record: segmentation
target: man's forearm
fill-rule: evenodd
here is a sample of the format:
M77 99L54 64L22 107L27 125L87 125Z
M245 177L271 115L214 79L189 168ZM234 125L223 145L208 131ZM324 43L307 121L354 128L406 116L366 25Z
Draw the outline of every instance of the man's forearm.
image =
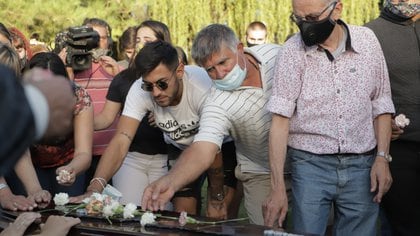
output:
M177 191L189 183L190 183L196 179L205 171L210 167L214 160L216 154L218 150L218 146L216 144L208 142L195 142L182 152L182 153L176 162L173 168L169 171L168 176L171 180L173 189Z
M271 184L273 190L278 190L279 186L284 186L284 176L283 178L284 170L284 165L286 156L289 125L289 119L285 117L279 115L273 114L272 122L270 130L269 143L269 157L271 173Z
M215 157L214 161L211 165L207 171L208 181L208 191L210 191L210 197L215 200L222 200L224 197L224 189L223 191L224 181L223 161L223 157L221 152L219 152Z
M376 117L374 122L375 134L377 142L377 150L380 151L387 152L389 151L389 147L392 131L391 119L392 120L391 114L383 114Z

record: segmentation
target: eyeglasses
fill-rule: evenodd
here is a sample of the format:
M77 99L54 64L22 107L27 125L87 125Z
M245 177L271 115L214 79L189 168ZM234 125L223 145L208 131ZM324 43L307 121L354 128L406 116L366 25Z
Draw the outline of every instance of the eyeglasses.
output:
M169 85L169 80L171 80L174 76L176 71L172 74L171 78L167 79L163 79L159 80L154 83L150 83L150 82L143 81L143 83L141 86L141 87L144 91L151 92L152 92L154 87L156 86L159 90L163 91L167 89Z
M298 16L293 13L290 15L290 19L298 25L303 22L314 22L319 21L319 19L324 13L325 12L332 7L334 9L337 3L335 0L334 2L330 3L322 12L317 15L314 15L310 14L304 17ZM333 10L330 11L328 18L332 14Z

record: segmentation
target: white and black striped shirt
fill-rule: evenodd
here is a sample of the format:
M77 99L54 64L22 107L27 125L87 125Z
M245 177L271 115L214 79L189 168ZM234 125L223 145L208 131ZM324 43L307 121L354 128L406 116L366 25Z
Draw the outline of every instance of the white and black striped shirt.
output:
M225 136L231 136L235 140L238 162L241 166L241 170L245 172L266 173L270 171L268 159L269 151L268 145L269 133L271 122L271 114L266 108L267 103L271 94L275 62L278 51L281 46L272 44L265 44L245 49L245 52L253 56L259 63L262 82L262 88L248 86L244 86L232 91L225 91L217 89L213 87L209 96L205 104L201 115L199 133L195 136L194 141L206 141L216 143L220 148Z

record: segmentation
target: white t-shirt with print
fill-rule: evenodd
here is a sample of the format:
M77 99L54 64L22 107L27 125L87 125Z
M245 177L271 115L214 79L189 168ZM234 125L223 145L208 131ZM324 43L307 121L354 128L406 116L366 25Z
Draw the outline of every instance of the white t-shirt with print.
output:
M133 83L127 96L123 112L124 116L130 117L141 121L147 111L153 111L156 125L163 131L166 143L170 143L183 150L191 144L195 135L198 131L200 115L204 102L207 97L212 84L211 80L205 70L196 66L185 66L185 71L182 79L183 85L183 91L181 100L179 104L175 106L161 107L155 102L151 93L145 91L141 88L142 82L142 78Z

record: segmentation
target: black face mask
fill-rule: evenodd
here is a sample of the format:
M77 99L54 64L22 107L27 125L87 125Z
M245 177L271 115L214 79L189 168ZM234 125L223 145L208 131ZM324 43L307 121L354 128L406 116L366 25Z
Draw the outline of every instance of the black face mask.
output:
M247 42L247 47L250 47L258 45L259 44L254 44Z
M330 17L331 13L328 17L322 20L314 22L310 22L302 21L302 22L298 24L298 26L300 30L302 38L306 46L312 46L314 45L323 43L331 34L335 26L336 22L332 21Z

